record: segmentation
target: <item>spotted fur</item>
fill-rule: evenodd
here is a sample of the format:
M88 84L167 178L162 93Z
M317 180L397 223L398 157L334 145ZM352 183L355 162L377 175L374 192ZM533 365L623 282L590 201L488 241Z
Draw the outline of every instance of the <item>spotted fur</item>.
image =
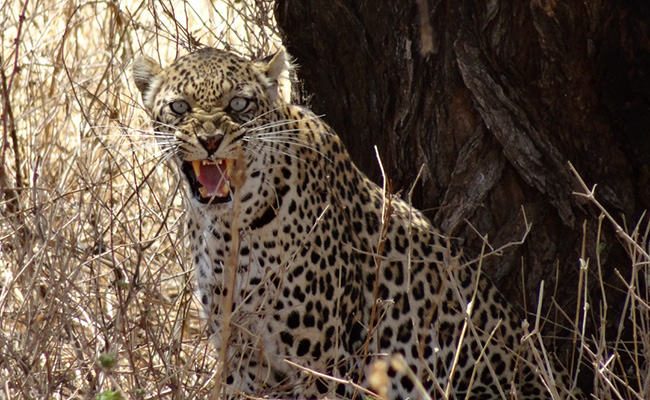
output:
M220 349L223 296L233 289L234 305L229 361L225 367L228 392L233 398L240 394L287 398L354 398L356 390L351 381L368 390L370 373L378 370L376 360L392 360L387 372L389 399L421 399L424 391L436 398L550 398L540 378L532 371L529 353L521 343L521 319L475 263L468 262L422 214L397 197L388 196L356 168L335 132L307 108L287 104L278 94L278 77L289 68L283 49L270 59L254 62L218 49L206 48L182 57L164 70L152 59L140 56L134 62L134 76L164 153L176 162L187 182L188 230L200 300L207 316L212 342ZM190 166L193 160L236 160L239 149L244 153L246 181L242 187L223 196L204 196L196 190L200 185ZM239 253L235 287L225 287L225 266L229 253ZM232 243L232 219L238 217L239 243ZM233 215L234 196L241 198L241 214ZM365 398L369 394L360 392L356 398Z

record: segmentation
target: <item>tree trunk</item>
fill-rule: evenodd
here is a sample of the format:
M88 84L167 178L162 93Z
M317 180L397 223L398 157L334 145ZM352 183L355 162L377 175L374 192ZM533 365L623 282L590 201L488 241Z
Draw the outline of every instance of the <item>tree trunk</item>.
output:
M377 146L386 175L406 199L414 183L412 202L445 232L463 239L466 252L480 254L484 234L493 248L523 239L526 221L532 227L523 244L506 248L501 255L487 258L482 266L511 301L535 311L542 279L545 283L543 303L547 310L555 301L571 320L552 314L559 325L570 326L576 313L581 255L590 261L587 278L593 322L599 323L598 314L602 299L596 260L599 255L602 266L602 280L615 288L624 287L614 268L628 278L630 261L608 222L599 230L599 210L572 192L580 189L568 166L570 161L589 185L597 184L596 197L622 225L633 226L650 203L650 33L650 5L640 0L614 2L601 0L561 2L549 0L497 2L422 0L411 2L277 0L276 17L285 45L299 66L297 72L306 93L313 94L308 104L339 133L359 167L379 184L381 176L373 145ZM608 289L609 308L622 307L626 290ZM617 329L618 318L612 318L607 328ZM415 182L422 164L422 176Z

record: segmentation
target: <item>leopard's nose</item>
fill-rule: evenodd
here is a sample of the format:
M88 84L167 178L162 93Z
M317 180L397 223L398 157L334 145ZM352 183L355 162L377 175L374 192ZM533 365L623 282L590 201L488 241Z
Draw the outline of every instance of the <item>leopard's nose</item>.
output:
M223 135L217 135L205 136L199 135L198 138L199 143L201 144L208 154L208 158L209 157L216 152L220 145L223 139Z

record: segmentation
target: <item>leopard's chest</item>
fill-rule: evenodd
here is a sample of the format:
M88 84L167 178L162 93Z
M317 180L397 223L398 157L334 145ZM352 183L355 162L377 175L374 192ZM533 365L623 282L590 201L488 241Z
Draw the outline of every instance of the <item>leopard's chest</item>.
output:
M283 241L279 238L268 235L261 236L257 233L241 231L238 242L234 245L232 233L227 226L206 226L190 238L197 285L205 311L216 312L215 307L230 290L234 289L232 296L235 305L239 307L238 311L259 312L259 307L270 304L272 297L276 296L287 265L286 254L283 250ZM236 257L232 257L232 252L236 253ZM234 278L234 284L228 280ZM234 268L235 273L231 274Z
M241 231L236 246L232 234L227 226L205 225L190 236L199 297L212 328L212 334L217 335L222 315L226 291L233 289L233 316L237 326L241 326L254 337L264 337L266 350L272 349L277 354L304 356L298 345L302 339L326 342L329 334L330 345L315 352L320 354L334 350L332 332L341 332L346 319L342 314L356 315L361 309L347 302L360 298L360 275L354 273L355 251L350 242L351 234L338 232L337 240L332 239L333 214L327 213L319 223L301 227L293 218L290 225L270 224L261 229ZM236 271L234 285L229 285L227 275L235 267ZM290 235L286 231L295 232L302 231L301 235ZM232 252L237 252L237 258L229 257ZM291 338L283 333L291 331ZM202 225L194 223L195 228Z

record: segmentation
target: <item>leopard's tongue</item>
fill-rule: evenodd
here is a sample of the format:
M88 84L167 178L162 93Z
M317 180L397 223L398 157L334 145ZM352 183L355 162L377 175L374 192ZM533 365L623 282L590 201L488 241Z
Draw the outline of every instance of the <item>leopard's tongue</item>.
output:
M203 186L199 188L199 192L204 198L211 197L224 197L228 195L230 190L228 182L229 176L229 170L231 169L233 160L225 159L227 160L218 160L216 163L211 161L205 160L192 161L192 166L198 182Z

